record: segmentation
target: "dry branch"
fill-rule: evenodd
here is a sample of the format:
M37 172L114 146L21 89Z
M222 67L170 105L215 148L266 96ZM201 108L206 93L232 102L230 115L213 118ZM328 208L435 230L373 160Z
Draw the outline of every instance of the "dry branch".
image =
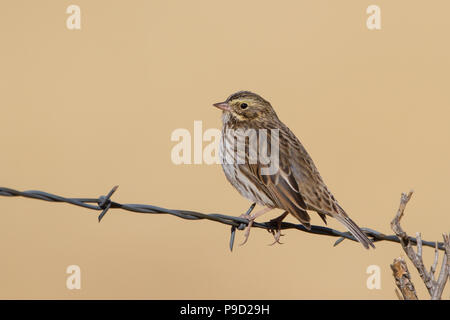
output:
M396 284L402 295L404 300L418 300L414 285L411 281L411 277L407 267L406 263L403 258L400 257L393 260L395 261L391 265L391 269L392 269Z
M437 248L438 246L437 241L435 245L435 254L433 264L428 272L425 266L422 258L423 244L420 232L416 233L416 237L417 251L414 251L411 239L401 227L400 222L404 214L406 206L412 196L413 192L412 191L407 194L402 194L399 208L395 217L391 223L391 228L400 240L400 243L404 251L419 273L430 295L431 299L436 300L440 300L450 272L449 264L450 244L448 235L444 234L443 236L444 242L444 252L441 270L436 281L435 274L438 262L438 257L439 253ZM395 268L404 268L407 273L406 262L404 266L396 265ZM397 276L393 267L395 280L397 284ZM410 283L410 277L408 272L408 279ZM397 259L393 261L395 265ZM402 291L403 296L406 298Z

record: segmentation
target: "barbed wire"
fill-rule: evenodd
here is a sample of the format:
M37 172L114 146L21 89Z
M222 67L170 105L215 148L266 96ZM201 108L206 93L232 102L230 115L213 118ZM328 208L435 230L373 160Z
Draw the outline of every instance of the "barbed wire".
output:
M0 187L0 196L11 197L21 197L41 200L51 202L58 202L65 203L101 212L98 217L99 222L103 219L106 213L111 209L120 209L132 212L147 214L167 214L188 220L209 220L231 226L231 233L229 245L230 250L233 249L236 231L245 229L249 222L246 218L216 213L211 213L207 214L188 210L180 210L168 209L156 206L143 204L122 204L111 200L111 197L119 186L114 186L106 196L101 196L97 198L68 198L45 192L33 190L25 191L20 191L4 187ZM338 238L334 245L335 246L339 244L346 239L357 242L357 239L349 232L343 232L327 227L312 225L310 230L306 229L303 225L286 222L282 222L279 229L294 229L313 234L329 236ZM369 228L361 228L373 242L386 241L401 243L399 239L396 235L387 235ZM264 229L270 231L278 227L276 223L272 221L266 222L254 222L253 227ZM436 247L440 250L445 250L443 242L422 241L422 246ZM249 215L254 208L256 204L252 204L245 214ZM409 241L413 244L417 245L417 239L409 236Z

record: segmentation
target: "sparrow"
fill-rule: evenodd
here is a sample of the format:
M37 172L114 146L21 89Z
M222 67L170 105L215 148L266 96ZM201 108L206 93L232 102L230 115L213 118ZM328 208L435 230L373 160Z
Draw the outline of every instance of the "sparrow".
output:
M276 208L284 210L283 214L272 221L278 225L277 230L272 230L276 243L280 243L281 232L280 228L282 220L289 214L293 215L306 229L311 230L310 217L307 211L315 211L325 223L327 217L335 218L346 227L351 234L368 250L370 246L375 248L372 242L349 216L339 204L324 182L312 159L302 144L292 131L279 119L271 104L258 94L248 91L240 91L231 95L223 102L212 104L222 111L222 134L219 150L219 156L226 178L241 195L249 200L262 206L261 210L248 215L242 215L249 221L244 235L243 244L247 242L252 225L256 218ZM269 162L260 160L261 147L263 143L267 144L267 150L279 150L276 161L270 157ZM249 132L254 132L259 139L257 144L252 143ZM272 164L276 164L275 170L268 170ZM260 140L263 136L260 132L265 132L266 139ZM244 147L239 147L239 141L245 143ZM255 162L255 153L258 157Z

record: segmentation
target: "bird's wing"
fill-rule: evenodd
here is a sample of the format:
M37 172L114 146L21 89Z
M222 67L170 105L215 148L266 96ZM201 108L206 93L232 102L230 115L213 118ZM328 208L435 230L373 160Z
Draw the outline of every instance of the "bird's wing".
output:
M311 158L301 143L286 126L282 135L286 141L290 141L286 145L288 150L286 153L291 160L289 162L291 171L297 184L300 193L308 210L313 210L317 212L324 221L325 215L329 215L335 218L343 224L352 234L367 250L370 246L374 248L373 244L364 233L348 215L338 203L323 181ZM280 138L280 149L284 144Z
M284 146L280 146L279 159L279 169L273 174L263 174L263 168L267 168L269 165L264 165L259 162L256 164L250 164L247 160L247 164L254 177L263 185L270 195L271 199L276 203L278 207L283 209L294 215L306 228L310 229L310 217L306 211L307 206L303 198L297 181L291 169L290 162L287 154L282 152L281 150ZM280 144L284 144L281 139L280 140Z
M285 146L286 150L286 153L290 160L289 164L293 178L297 183L299 192L304 200L307 209L316 211L325 222L325 215L329 215L333 216L340 213L340 208L331 192L329 191L315 165L306 150L289 128L285 127L280 132L280 149Z

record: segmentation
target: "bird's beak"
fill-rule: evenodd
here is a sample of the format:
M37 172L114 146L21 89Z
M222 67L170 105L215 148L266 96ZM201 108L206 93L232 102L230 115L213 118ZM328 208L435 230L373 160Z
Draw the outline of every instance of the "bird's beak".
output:
M229 104L227 103L229 102L219 102L221 103L216 103L212 105L224 111L231 111L231 108Z

